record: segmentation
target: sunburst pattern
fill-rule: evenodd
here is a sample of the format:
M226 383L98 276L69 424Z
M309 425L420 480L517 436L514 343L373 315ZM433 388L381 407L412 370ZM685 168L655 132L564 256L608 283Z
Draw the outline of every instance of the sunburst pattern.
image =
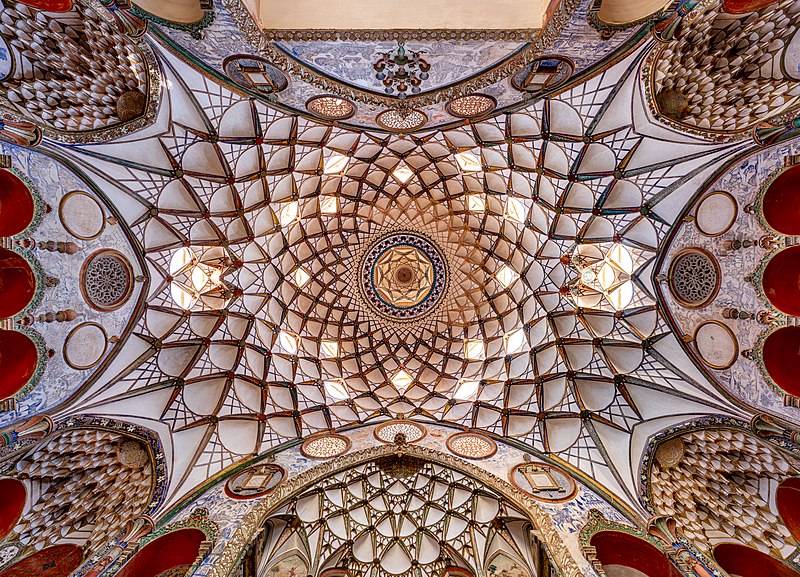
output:
M352 572L371 577L394 575L413 576L440 574L448 565L466 568L473 574L488 574L490 564L500 555L507 557L534 575L538 575L544 560L537 557L536 540L526 515L504 501L502 497L469 477L438 465L410 457L399 458L392 456L342 472L314 486L281 507L266 522L267 539L261 565L262 571L291 552L303 559L311 560L308 573L317 575L326 569L346 567Z
M633 500L635 476L633 429L649 430L724 406L686 359L658 313L652 293L651 263L660 239L704 172L741 145L678 140L647 122L636 72L641 52L558 98L541 101L517 113L454 130L413 137L357 133L286 115L230 93L168 56L164 63L171 86L157 125L124 141L73 148L77 161L127 198L129 223L142 241L152 282L148 305L124 351L86 397L85 411L146 420L176 447L171 486L175 495L251 454L312 433L389 416L435 420L515 438L539 450L556 454ZM400 326L373 312L358 296L358 259L377 237L398 230L415 232L434 242L448 263L449 288L429 314ZM169 262L175 251L188 245L197 253L225 245L235 268L224 277L241 292L222 311L200 304L185 312L170 298ZM570 260L577 244L626 247L634 257L632 301L620 310L582 305L569 290L580 273ZM340 396L325 394L332 380Z

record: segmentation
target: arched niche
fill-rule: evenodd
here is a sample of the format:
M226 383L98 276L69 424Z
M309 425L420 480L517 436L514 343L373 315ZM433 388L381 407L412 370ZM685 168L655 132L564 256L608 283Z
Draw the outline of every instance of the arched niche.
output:
M181 23L194 23L199 21L204 18L205 13L200 6L199 0L140 0L135 3L139 8L155 16L172 22Z
M582 573L575 559L553 527L551 519L535 500L518 488L466 461L430 448L411 444L404 448L402 459L407 460L397 465L399 472L432 466L441 468L435 476L439 479L456 474L463 485L483 484L481 503L471 508L471 514L476 516L476 527L488 527L497 516L497 512L493 507L501 498L505 506L506 523L518 524L508 534L525 545L514 546L529 551L532 557L525 561L532 563L541 558L541 567L532 567L531 574L546 574L544 566L550 563L560 569L566 577L580 577ZM280 491L274 491L265 496L247 515L216 561L215 568L222 576L237 570L236 564L246 551L242 544L248 543L271 522L281 519L280 531L287 530L287 534L269 542L275 545L285 536L293 538L308 527L318 516L340 517L328 501L312 505L316 497L326 495L323 485L331 483L334 475L365 477L365 468L379 467L385 474L392 475L395 466L382 460L397 461L396 445L384 444L348 454L308 470L301 480L297 478L284 480ZM494 538L483 543L484 558L490 558L505 537L496 532ZM431 551L440 546L440 542L426 538L426 550ZM444 546L456 558L463 557L464 546L457 552L449 545ZM286 518L293 515L292 510L301 522L296 526L290 526ZM261 558L273 559L275 551L265 550ZM541 548L541 555L532 548L533 543L538 543ZM418 524L423 533L431 531L425 524ZM397 549L393 545L385 544L381 549ZM445 505L437 503L435 508L445 510ZM510 516L522 513L522 517L511 519ZM346 540L348 549L356 544ZM360 479L356 483L364 487L364 482ZM443 517L439 517L439 523L446 523ZM336 563L338 559L330 558L329 562ZM380 490L376 484L370 490ZM413 552L415 557L423 549ZM298 543L308 543L298 538Z
M731 14L747 14L764 8L776 2L776 0L724 0L723 5L723 10Z
M636 22L654 14L669 5L669 2L664 3L664 0L603 0L596 16L604 23L614 25L624 25Z
M763 273L762 284L765 295L776 308L787 315L800 316L800 246L792 246L777 253L768 262Z
M787 565L778 560L755 549L738 544L724 543L716 546L713 551L714 558L718 565L732 577L800 577L800 574Z
M36 287L36 279L30 265L22 256L8 249L0 248L0 293L3 297L0 301L0 318L9 318L19 313L32 301Z
M24 231L32 222L34 215L34 202L32 194L22 180L8 170L0 170L0 236L14 236Z
M776 506L784 524L795 539L800 543L800 477L793 477L783 480L776 491Z
M594 535L589 543L596 549L597 558L600 562L607 577L682 577L682 575L663 552L653 545L637 537L618 531L601 531Z
M0 494L2 497L0 500L0 540L5 539L13 529L19 520L24 510L27 493L24 484L15 479L7 478L0 480Z
M794 166L781 173L768 187L763 197L762 206L763 215L768 224L779 233L786 235L800 235L800 166Z
M30 381L36 370L39 358L36 345L28 336L18 331L8 330L0 330L0 399L10 397L19 391Z
M64 12L69 10L72 6L72 0L19 0L21 3L36 9L51 12Z
M81 565L83 554L81 548L74 545L59 545L46 548L24 558L0 573L0 577L68 577Z
M800 396L800 373L797 369L800 364L800 326L788 326L780 328L769 335L764 342L762 352L762 357L766 371L777 386L790 395Z
M184 528L163 535L148 543L135 554L122 568L116 577L156 577L167 571L175 570L184 566L187 571L194 564L200 552L202 542L206 540L205 534L197 528ZM181 574L177 571L175 577Z

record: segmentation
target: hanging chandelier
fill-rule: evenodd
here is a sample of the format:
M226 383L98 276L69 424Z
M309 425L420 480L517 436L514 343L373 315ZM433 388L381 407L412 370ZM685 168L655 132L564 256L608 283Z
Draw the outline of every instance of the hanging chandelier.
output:
M171 298L183 310L191 310L199 305L206 309L219 310L224 309L236 298L241 295L242 291L223 277L230 275L242 265L223 247L216 246L205 250L199 257L190 247L183 247L174 252L170 260L169 275Z
M397 93L398 98L406 98L409 87L413 94L419 94L421 82L429 78L430 63L422 57L423 51L407 53L403 42L399 42L397 49L391 52L382 53L373 66L377 73L375 78L381 81L387 94Z
M622 311L631 305L635 295L634 272L642 260L636 253L635 249L630 249L618 243L603 243L599 244L582 244L576 246L571 256L562 256L562 263L567 265L577 273L577 278L562 287L561 292L581 308L617 311Z

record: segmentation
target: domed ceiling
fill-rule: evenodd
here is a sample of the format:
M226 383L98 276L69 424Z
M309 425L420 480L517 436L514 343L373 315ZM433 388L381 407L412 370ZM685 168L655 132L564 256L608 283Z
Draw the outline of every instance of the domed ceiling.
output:
M120 277L140 299L114 315L115 334L91 369L64 371L40 404L21 400L22 413L3 415L5 424L47 409L54 422L92 419L152 432L165 461L148 515L162 515L255 460L260 462L322 433L343 444L373 426L396 420L479 433L551 465L612 496L620 509L647 518L640 472L656 437L690 422L748 422L759 409L782 413L773 400L747 399L728 374L715 379L684 325L697 314L676 308L696 297L705 307L720 291L712 241L687 255L680 280L685 300L665 296L665 257L698 243L675 232L689 221L688 207L736 161L796 135L798 85L791 69L799 36L790 28L799 6L786 0L735 23L721 2L653 10L626 23L602 24L596 2L570 2L542 8L516 28L450 29L385 28L369 13L363 30L311 24L313 13L292 14L307 23L264 23L276 0L247 5L231 0L209 9L200 23L180 24L135 8L79 2L53 14L18 4L0 9L0 33L9 51L1 102L9 112L0 136L14 154L28 146L76 176L108 210L119 248L138 263L126 269L110 256L92 270L94 282L111 293ZM415 575L452 566L483 575L499 549L522 565L538 566L520 544L530 536L525 513L467 474L414 458L409 471L378 460L344 469L292 493L270 512L266 564L292 549L315 574L346 561L366 574ZM760 66L750 67L741 54L748 32L767 21L771 42L748 50ZM61 59L79 72L58 80L53 37L68 36ZM43 339L63 343L65 329L42 327ZM89 64L93 48L120 64ZM730 78L745 78L746 89L724 94ZM63 100L37 96L50 84L63 91ZM37 50L54 55L45 64L33 66ZM405 85L397 62L416 71ZM61 274L84 283L85 268ZM710 52L725 54L706 70ZM88 20L105 34L83 31ZM775 97L760 106L767 86Z
M635 71L645 49L640 49L587 83L516 113L455 130L410 136L357 133L275 111L214 84L172 56L162 55L167 89L156 125L115 142L73 146L68 153L93 177L128 194L127 218L146 255L150 279L147 307L113 364L80 399L81 411L133 420L160 431L172 456L171 487L174 497L245 457L314 433L390 417L432 420L489 431L559 457L634 501L637 457L649 433L694 415L733 411L688 360L660 314L653 294L651 265L660 241L696 183L744 144L714 144L675 135L650 121ZM195 292L178 270L186 259L221 263L223 291Z

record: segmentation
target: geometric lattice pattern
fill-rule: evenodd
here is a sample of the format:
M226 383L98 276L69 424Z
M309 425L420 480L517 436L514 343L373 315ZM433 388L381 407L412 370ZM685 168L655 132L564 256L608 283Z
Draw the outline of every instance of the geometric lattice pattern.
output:
M375 577L392 575L403 576L440 574L447 565L463 567L475 575L488 574L487 568L498 555L505 555L526 569L527 574L536 575L537 559L531 559L531 543L535 541L525 514L517 510L484 485L458 472L415 458L390 456L340 473L317 484L279 509L266 522L270 547L264 552L264 566L269 565L271 559L286 556L294 545L298 557L314 560L309 574L317 574L327 568L344 566L360 575Z
M728 429L693 431L681 437L684 446L682 458L667 466L655 461L652 469L650 487L654 507L658 513L675 517L688 539L709 553L717 543L735 541L769 554L785 555L794 551L797 545L787 529L772 507L778 485L784 479L798 473L797 464L788 462L783 454L772 449L753 435Z
M412 136L358 133L285 114L225 90L174 59L164 60L170 86L158 125L121 141L74 148L74 157L99 178L109 178L142 208L129 221L143 246L152 280L147 308L113 368L96 386L85 409L97 413L158 419L184 458L172 470L172 488L190 487L251 454L309 434L390 417L434 420L505 435L559 456L633 498L635 492L629 452L612 449L633 442L633 429L653 418L679 419L717 405L712 393L688 383L652 295L649 266L675 208L668 197L731 149L721 145L675 142L669 147L637 130L629 104L617 105L642 54L636 54L580 87L516 113L448 131ZM385 318L364 303L358 289L359 262L376 239L398 231L416 233L433 243L447 264L448 289L428 313L402 325ZM561 292L578 274L562 259L582 243L620 243L641 256L631 277L636 286L633 301L620 311L578 308ZM187 313L172 302L167 274L172 253L188 244L196 253L224 243L237 269L227 277L243 294L222 311L199 307ZM350 398L330 398L325 391L329 380L343 386ZM335 156L349 159L342 170L327 175L325 165ZM410 381L398 387L395 378L401 369ZM394 174L401 165L413 173L405 179Z
M783 70L784 60L791 51L787 46L795 35L800 14L800 3L795 0L781 0L745 15L724 13L722 1L701 3L679 24L672 40L659 51L655 65L653 92L663 98L667 93L678 99L665 114L690 127L719 132L735 132L742 131L796 104L800 91L798 72L787 65L791 77Z

